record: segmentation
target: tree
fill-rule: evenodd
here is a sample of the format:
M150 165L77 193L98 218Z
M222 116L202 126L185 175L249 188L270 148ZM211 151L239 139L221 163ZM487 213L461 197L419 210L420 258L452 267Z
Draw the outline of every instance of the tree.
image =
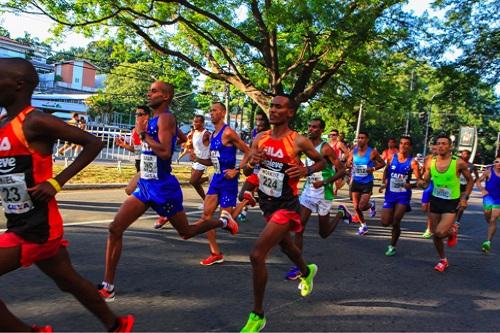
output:
M340 69L347 64L356 63L358 54L367 48L370 43L382 42L392 36L388 32L402 30L405 24L400 4L403 0L362 0L358 1L298 0L283 1L259 0L236 1L232 0L197 1L179 0L147 1L111 1L93 0L55 1L17 0L8 2L8 6L18 10L42 12L62 26L83 31L89 34L111 27L117 29L117 34L125 39L133 40L139 37L152 49L163 55L178 59L210 78L229 83L247 95L265 110L272 95L288 92L300 102L306 102L316 95L333 77L340 78ZM396 48L400 35L394 34L398 39L389 42Z

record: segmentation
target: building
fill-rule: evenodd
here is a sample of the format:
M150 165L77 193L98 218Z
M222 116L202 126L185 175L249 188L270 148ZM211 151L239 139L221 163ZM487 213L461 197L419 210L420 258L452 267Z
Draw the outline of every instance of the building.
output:
M76 112L85 117L86 117L88 107L85 103L86 99L93 95L91 94L34 94L32 97L32 105L37 108L53 115L61 119L66 120L71 118L72 113Z

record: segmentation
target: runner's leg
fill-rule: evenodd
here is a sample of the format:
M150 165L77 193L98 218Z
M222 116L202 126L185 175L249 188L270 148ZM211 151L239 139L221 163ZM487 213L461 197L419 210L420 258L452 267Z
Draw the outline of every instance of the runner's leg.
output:
M202 177L204 173L204 170L199 170L191 169L191 174L190 183L202 199L203 201L205 198L205 192L202 186Z

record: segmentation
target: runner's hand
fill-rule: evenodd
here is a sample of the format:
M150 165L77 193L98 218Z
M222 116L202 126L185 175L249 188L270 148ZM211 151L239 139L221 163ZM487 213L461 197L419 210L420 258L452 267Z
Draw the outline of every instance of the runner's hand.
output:
M317 180L319 181L315 181L313 184L313 187L317 189L318 188L320 188L324 186L324 182L321 180Z
M125 143L123 138L121 137L116 137L115 140L115 144L120 147L122 147L124 144Z
M53 186L49 183L47 182L43 182L41 183L36 185L30 188L28 188L28 191L32 199L38 201L47 202L51 200L56 194L57 192Z
M382 192L386 189L386 185L384 184L380 186L378 192L380 193L384 193Z
M250 164L254 166L258 164L264 159L265 155L265 153L263 149L259 149L259 150L254 151L251 155L249 162Z
M227 179L232 179L236 177L239 173L239 170L233 169L228 169L224 171L224 177Z
M462 210L466 208L467 206L467 200L463 199L460 199L459 204L457 208L459 209L463 209Z
M306 177L307 175L307 168L303 166L293 166L285 171L289 177L290 178L297 178Z
M483 197L488 195L490 193L485 189L481 190L481 192Z
M422 203L422 207L421 205L422 211L427 212L429 207L429 203Z
M417 182L417 186L424 189L428 187L428 186L427 182L422 179L418 179Z

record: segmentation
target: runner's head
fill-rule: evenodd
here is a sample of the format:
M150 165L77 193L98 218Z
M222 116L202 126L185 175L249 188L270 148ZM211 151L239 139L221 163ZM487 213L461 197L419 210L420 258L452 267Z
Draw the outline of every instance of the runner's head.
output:
M222 122L223 124L226 114L226 109L224 104L220 102L216 102L214 103L213 103L210 109L210 114L211 120L214 125L218 124Z
M149 117L150 112L150 108L148 106L144 105L139 105L136 107L135 114L136 118Z
M409 153L411 151L412 147L412 140L410 136L407 136L405 135L400 137L399 146L399 152L405 154L405 155Z
M203 115L195 115L193 119L192 125L195 130L201 130L205 127L204 126L205 119Z
M273 98L270 105L269 116L270 124L275 125L281 125L287 123L294 117L297 110L298 106L294 99L289 95L282 94L284 95L278 95Z
M30 62L21 58L0 58L0 107L5 107L6 109L15 104L21 107L29 106L31 103L31 96L39 82L38 75Z
M174 89L172 85L168 83L161 81L154 81L151 85L149 90L147 94L147 98L149 107L154 110L163 109L167 108L170 104L174 96Z
M262 132L260 131L268 130L270 127L269 123L269 119L264 111L260 110L259 109L256 113L255 120L256 128L258 127L257 123L258 124L260 121L262 126L263 124L264 128L260 130L258 129L257 128L257 132Z
M499 153L496 157L496 158L493 163L493 167L497 170L500 171L500 155Z
M333 129L329 134L328 137L329 137L331 141L337 141L339 138L339 131L337 129Z
M312 140L314 140L320 138L325 128L325 122L320 118L314 118L309 122L308 129L308 137Z
M392 149L397 148L397 142L395 138L389 138L387 143L388 149Z
M446 135L445 134L441 134L437 136L435 144L437 150L437 154L438 154L442 156L448 155L452 148L452 142L450 138Z
M368 133L364 131L360 131L357 138L357 144L359 148L363 148L368 145L369 137Z
M465 149L461 151L461 157L464 161L468 162L471 156L471 152L470 151Z
M258 133L265 131L269 129L269 124L262 120L257 120L255 126L257 134Z

